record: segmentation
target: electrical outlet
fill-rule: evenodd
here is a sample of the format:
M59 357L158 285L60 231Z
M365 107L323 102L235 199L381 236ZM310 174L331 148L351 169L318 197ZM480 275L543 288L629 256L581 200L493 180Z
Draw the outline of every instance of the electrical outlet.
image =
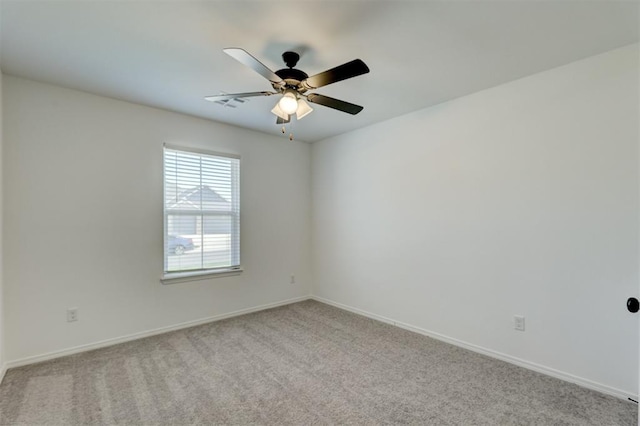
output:
M67 322L71 322L78 321L78 308L74 308L68 308L67 311Z
M290 277L290 282L291 284L295 284L296 283L295 279L295 275L293 274L291 274Z
M525 331L525 317L523 316L515 315L514 318L514 329L520 331Z

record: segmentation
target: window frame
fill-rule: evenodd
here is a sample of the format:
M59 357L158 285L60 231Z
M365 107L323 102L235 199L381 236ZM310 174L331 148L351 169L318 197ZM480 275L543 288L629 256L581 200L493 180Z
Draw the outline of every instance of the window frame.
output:
M165 143L162 150L162 182L163 188L162 193L163 229L163 234L162 238L163 244L162 252L163 260L163 272L160 281L164 284L170 284L182 282L237 275L241 274L244 271L240 264L241 260L240 223L241 218L240 201L240 185L241 165L240 167L241 156L233 153L221 152L198 148L176 145ZM235 228L231 234L232 244L236 242L238 246L236 250L232 250L231 256L237 256L237 266L224 267L220 268L209 268L179 271L165 271L166 266L168 229L168 219L166 195L166 150L175 151L207 156L220 157L234 159L238 161L238 167L236 179L232 179L232 193L237 194L237 201L238 206L237 213L230 213L229 216L238 216L237 220L232 220L232 226ZM208 214L203 216L228 216L224 213L217 214ZM237 234L237 238L232 237Z

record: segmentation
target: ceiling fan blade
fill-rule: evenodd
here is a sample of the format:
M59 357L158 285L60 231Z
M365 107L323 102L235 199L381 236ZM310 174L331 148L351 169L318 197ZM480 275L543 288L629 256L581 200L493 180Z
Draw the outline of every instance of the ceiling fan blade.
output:
M318 94L310 94L306 96L306 97L309 102L315 103L344 112L354 115L358 113L363 110L362 106L357 105L333 98Z
M290 122L290 118L285 120L286 119L280 118L282 117L277 117L276 124L285 124Z
M239 48L226 48L222 50L227 54L246 66L252 69L265 78L273 83L282 83L283 81L281 78L263 64L250 54L243 49Z
M308 90L310 90L328 85L337 82L364 74L370 71L366 64L361 59L356 59L352 61L312 76L304 80L301 84Z
M251 97L262 96L268 96L273 95L278 93L274 92L263 91L261 92L253 92L230 94L222 94L218 95L208 96L203 99L213 102L220 101L229 100L237 98Z

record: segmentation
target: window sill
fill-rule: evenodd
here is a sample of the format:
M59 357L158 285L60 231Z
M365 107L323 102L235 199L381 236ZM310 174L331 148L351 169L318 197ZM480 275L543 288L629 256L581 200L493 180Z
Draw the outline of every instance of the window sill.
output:
M214 271L181 272L164 274L160 280L162 284L172 284L176 283L217 278L239 275L244 271L240 267L235 269L225 269Z

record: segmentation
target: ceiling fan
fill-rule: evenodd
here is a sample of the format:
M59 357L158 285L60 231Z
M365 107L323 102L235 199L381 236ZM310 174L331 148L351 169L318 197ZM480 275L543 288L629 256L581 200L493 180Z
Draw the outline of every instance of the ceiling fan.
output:
M294 113L298 120L309 114L313 110L306 101L324 106L354 115L363 110L361 106L319 94L307 92L327 85L364 74L369 72L367 65L359 58L310 77L304 71L294 68L300 58L298 53L290 51L284 52L282 57L287 67L274 72L244 50L240 48L225 48L224 52L238 61L252 69L269 81L275 91L266 91L216 95L205 97L207 101L217 102L240 98L262 96L281 95L280 99L271 112L277 116L277 124L288 123Z

